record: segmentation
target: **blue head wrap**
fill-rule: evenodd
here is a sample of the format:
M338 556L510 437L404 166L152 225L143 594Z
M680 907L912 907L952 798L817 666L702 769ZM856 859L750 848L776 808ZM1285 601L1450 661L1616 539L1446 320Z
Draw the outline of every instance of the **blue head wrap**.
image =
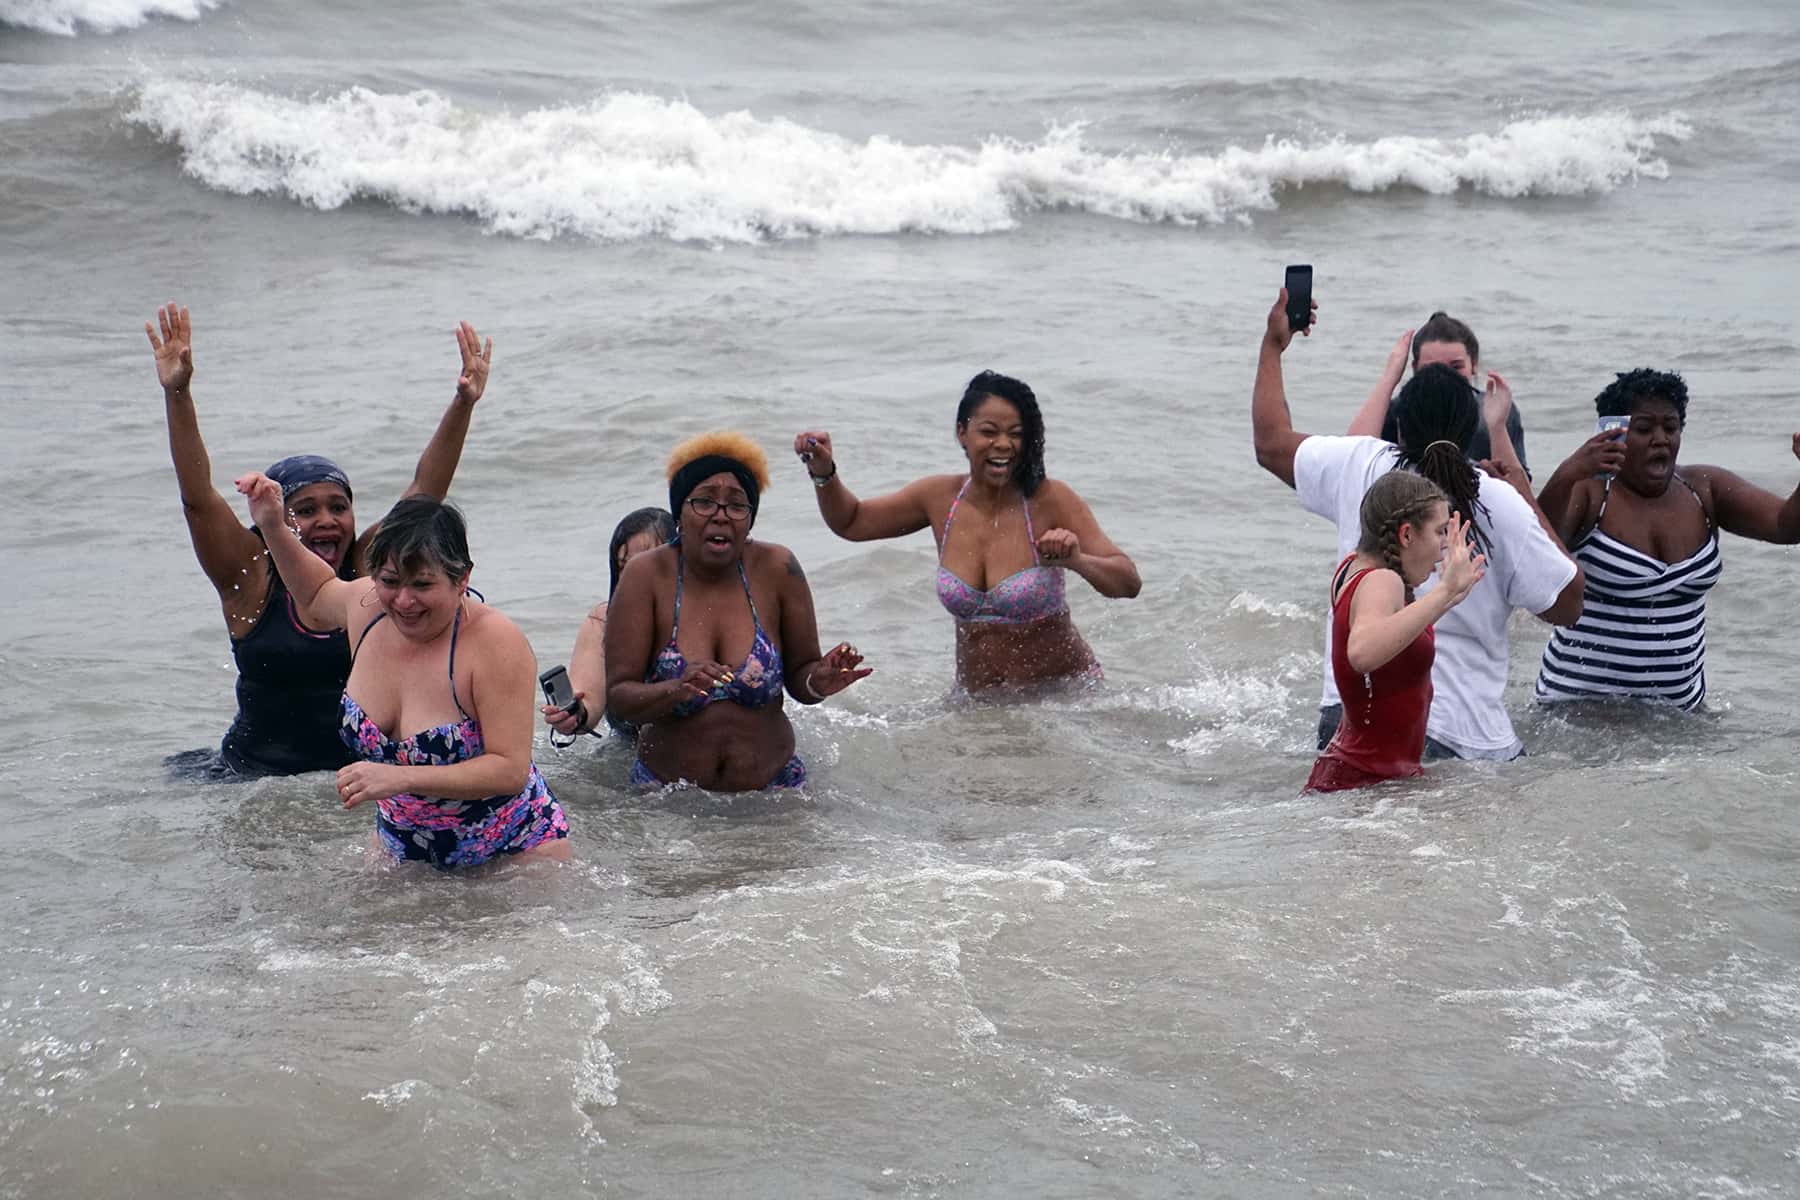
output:
M348 499L354 499L348 477L339 466L325 457L314 455L297 455L285 458L271 465L265 474L281 487L284 502L297 490L316 483L331 483L341 488Z

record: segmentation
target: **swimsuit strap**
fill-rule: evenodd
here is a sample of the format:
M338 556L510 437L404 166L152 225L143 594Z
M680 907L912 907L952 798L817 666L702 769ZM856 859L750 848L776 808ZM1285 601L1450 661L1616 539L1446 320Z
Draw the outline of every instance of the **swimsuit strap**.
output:
M1335 603L1344 586L1345 577L1349 566L1357 556L1353 553L1343 559L1333 577L1332 589L1333 603Z
M460 601L453 621L452 635L450 645L448 671L453 701L458 709L466 719L473 719L461 704L456 692L454 676L454 661L462 611Z
M1608 474L1603 483L1602 503L1594 519L1594 528L1598 528L1600 522L1604 515L1610 495L1610 489L1614 476Z
M1022 501L1029 544L1031 548L1034 566L1041 565L1037 547L1037 542L1032 522L1029 499L1022 497Z
M940 563L947 544L948 534L958 506L972 481L972 475L962 485L948 510L940 542Z
M1704 502L1697 491L1689 481L1679 473L1675 473L1673 477L1684 485L1700 507L1710 533L1714 532L1714 525L1711 514L1707 510Z
M352 663L359 652L361 645L375 625L387 616L385 610L378 613L366 626L358 638L355 646L352 650Z
M739 561L738 570L746 595L753 618L753 623L757 632L761 631L760 619L742 560ZM754 652L754 633L752 652Z
M674 643L678 631L682 597L684 574L684 563L678 546L677 551L677 577L670 642Z

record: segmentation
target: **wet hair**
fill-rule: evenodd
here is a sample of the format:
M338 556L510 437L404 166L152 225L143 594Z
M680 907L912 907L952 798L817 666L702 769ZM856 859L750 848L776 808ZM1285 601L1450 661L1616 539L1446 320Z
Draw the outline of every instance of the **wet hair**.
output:
M984 370L969 381L958 407L956 421L959 431L966 428L975 410L987 396L995 396L1009 403L1018 411L1023 429L1022 444L1017 453L1012 472L1013 481L1027 498L1032 496L1045 479L1044 454L1044 424L1039 406L1032 389L1020 380L991 371Z
M1471 366L1479 362L1479 342L1470 326L1440 310L1433 313L1414 335L1411 348L1411 363L1416 367L1422 346L1428 342L1461 343L1467 351Z
M1491 549L1490 540L1479 519L1487 514L1479 499L1479 474L1467 455L1480 421L1480 404L1468 380L1446 364L1432 364L1419 370L1400 390L1394 411L1400 462L1436 484L1474 532L1477 546L1484 554Z
M422 494L401 499L383 518L368 548L367 565L371 575L388 565L404 575L427 567L439 569L450 580L462 579L472 568L465 522L459 510L450 504Z
M1437 484L1423 476L1409 471L1397 470L1383 475L1366 491L1360 506L1360 536L1357 548L1359 552L1377 556L1402 579L1407 604L1413 601L1413 585L1406 580L1400 557L1399 529L1406 524L1420 525L1427 514L1438 504L1449 504L1449 498Z
M770 479L766 455L758 445L746 435L733 431L715 431L684 440L672 451L667 466L669 486L669 513L678 519L682 507L691 492L704 480L722 472L728 472L736 478L745 491L754 522L762 491L768 488Z
M1687 385L1679 374L1641 368L1617 374L1615 380L1599 393L1594 402L1598 416L1629 416L1640 400L1659 398L1666 400L1674 406L1681 424L1685 426L1688 397Z
M610 576L609 597L616 591L621 573L620 556L625 546L631 539L644 532L653 532L661 544L673 541L677 531L676 523L668 510L655 507L645 507L631 512L619 522L612 534L608 552Z

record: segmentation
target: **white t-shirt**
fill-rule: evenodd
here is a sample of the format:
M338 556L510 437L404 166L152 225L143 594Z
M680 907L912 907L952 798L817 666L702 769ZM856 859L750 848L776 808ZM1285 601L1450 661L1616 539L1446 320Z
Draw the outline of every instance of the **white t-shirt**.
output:
M1509 668L1508 620L1514 607L1535 613L1548 609L1575 575L1576 565L1545 532L1532 509L1511 485L1480 473L1478 521L1491 543L1486 574L1466 598L1437 621L1433 682L1435 693L1427 725L1428 735L1468 758L1511 758L1521 746L1502 702ZM1365 492L1376 479L1399 465L1397 447L1377 437L1308 436L1297 448L1294 463L1296 489L1303 508L1336 522L1340 557L1353 553L1360 538L1360 508ZM1341 703L1331 672L1331 622L1327 618L1324 705ZM1422 594L1437 584L1435 572L1417 591Z

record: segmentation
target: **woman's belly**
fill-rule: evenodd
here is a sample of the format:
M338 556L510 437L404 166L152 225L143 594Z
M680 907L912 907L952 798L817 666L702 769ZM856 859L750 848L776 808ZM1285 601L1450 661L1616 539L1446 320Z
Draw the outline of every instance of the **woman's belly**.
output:
M687 718L668 718L642 727L639 744L639 759L658 779L668 782L684 780L709 790L726 792L759 790L770 783L793 756L795 743L792 725L779 703L753 710L727 700L715 702Z
M1097 660L1066 612L1025 625L960 621L956 625L957 683L970 693L999 689L1024 687L1080 677L1097 668Z

